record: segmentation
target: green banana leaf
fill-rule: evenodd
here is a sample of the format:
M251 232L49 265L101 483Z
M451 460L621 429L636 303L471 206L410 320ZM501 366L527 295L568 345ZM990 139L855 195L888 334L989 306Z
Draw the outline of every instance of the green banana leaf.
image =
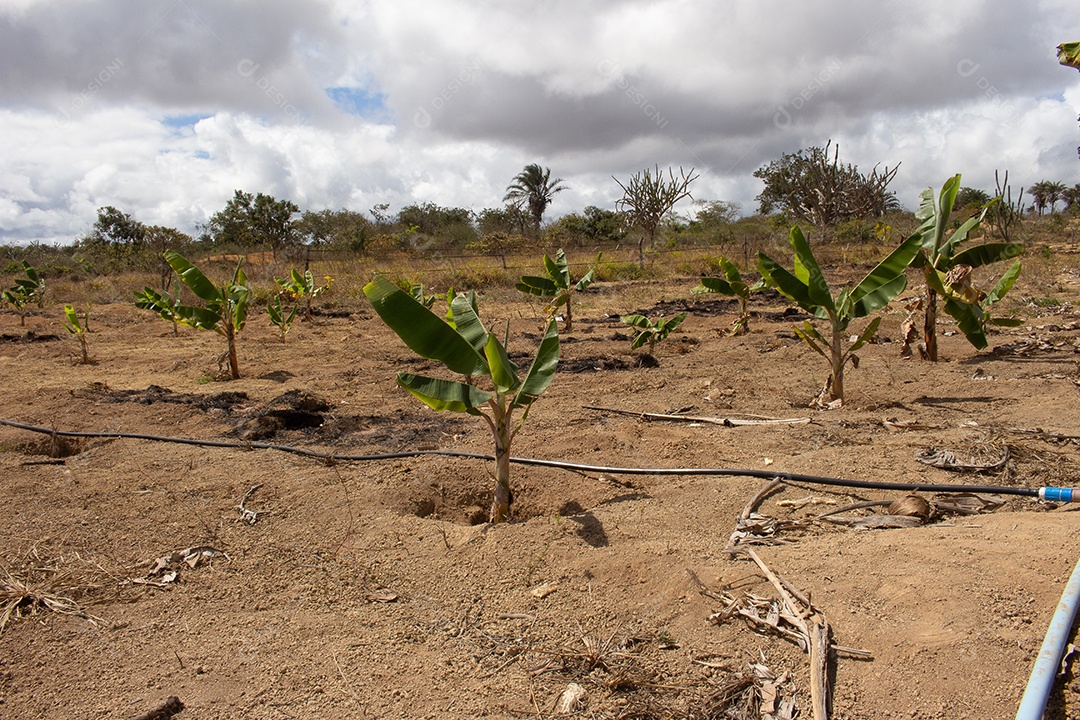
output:
M906 287L907 279L904 272L919 253L922 245L922 234L914 233L895 249L863 278L850 293L848 299L851 317L864 317L884 307Z
M166 260L187 287L199 298L209 303L222 301L222 294L219 288L211 281L195 266L177 252L169 250L163 254Z
M758 269L764 279L782 294L804 309L813 312L815 305L810 296L807 286L792 274L773 260L763 252L759 250L758 257Z
M556 257L554 261L548 256L544 254L544 261L545 267L550 277L560 289L568 289L570 286L570 276L569 269L564 250L560 248L556 253Z
M964 242L966 242L971 231L979 225L985 217L986 211L985 209L980 213L973 216L966 221L950 235L947 241L942 242L939 251L939 255L943 257L952 258L955 264L955 256L957 247Z
M593 281L595 273L595 265L574 285L574 290L579 291L583 291L591 285ZM598 264L600 259L600 254L598 255L596 263Z
M807 241L800 228L796 224L790 232L790 241L795 257L795 275L807 288L809 297L814 306L825 308L835 313L836 309L831 292L818 264Z
M549 324L538 349L536 356L513 401L512 407L530 406L549 386L556 372L559 358L560 346L557 324L553 319Z
M175 321L179 323L193 328L209 330L223 334L224 330L221 324L221 315L217 312L207 308L184 305L174 306Z
M687 317L687 313L685 312L666 320L662 319L658 321L658 333L661 334L661 340L669 334L679 327L684 322Z
M716 277L701 277L701 285L709 292L715 293L727 296L738 296L739 294L734 287L732 283L725 279Z
M978 349L984 349L989 346L985 333L985 314L981 306L961 302L950 298L944 303L943 310L957 321L960 330L971 344Z
M487 333L487 340L484 350L491 376L499 394L502 395L513 391L520 385L520 381L516 374L517 367L508 357L505 345L492 333Z
M873 318L861 335L856 340L847 351L848 354L855 352L862 347L873 338L877 331L881 321L881 316Z
M726 278L733 283L742 281L741 275L736 265L727 258L721 255L719 259L719 264L724 273Z
M520 291L530 295L541 297L553 296L558 292L558 288L552 279L536 276L521 276L519 282L515 284L515 288Z
M829 356L824 349L830 346L825 339L809 321L805 321L802 328L796 326L792 329L803 341L823 357L829 360Z
M933 188L927 188L920 195L921 200L920 207L916 214L916 218L925 221L920 228L924 239L923 246L930 258L941 254L941 247L944 240L955 199L960 187L961 175L957 174L947 180L943 185L939 195L935 197Z
M1011 289L1017 280L1021 271L1021 261L1017 260L1002 276L988 294L984 302L988 305L995 303L1002 299Z
M242 330L246 322L251 296L249 288L244 284L235 284L225 288L225 294L228 300L231 310L229 319L233 324L234 328L238 331ZM241 275L241 279L246 282L246 278Z
M149 287L144 287L142 292L135 292L135 306L140 309L150 310L159 314L162 318L170 321L174 320L176 315L175 308L178 303L170 296L161 294Z
M274 302L267 305L267 310L271 323L278 326L285 325L287 326L292 324L298 314L299 306L294 304L290 313L286 317L281 301L281 295L276 295Z
M492 394L465 383L416 375L408 373L398 373L397 383L428 406L438 411L462 412L474 415L481 415L480 407L493 398Z
M66 319L64 326L68 331L69 333L77 335L85 331L84 330L81 325L78 315L73 306L69 304L64 304L64 311Z
M451 371L465 375L489 374L486 358L470 341L408 294L382 276L378 276L364 287L364 293L378 315L402 340L409 348L423 357L444 363Z
M488 332L479 318L476 308L470 298L464 295L458 295L451 301L450 310L453 318L454 328L458 334L462 337L482 356L488 341Z
M644 316L639 314L632 314L634 315L621 316L620 319L622 322L635 327L646 329L650 329L654 328L654 323Z
M952 257L952 266L963 264L968 265L974 268L1016 257L1024 252L1025 246L1020 243L986 243L965 250Z

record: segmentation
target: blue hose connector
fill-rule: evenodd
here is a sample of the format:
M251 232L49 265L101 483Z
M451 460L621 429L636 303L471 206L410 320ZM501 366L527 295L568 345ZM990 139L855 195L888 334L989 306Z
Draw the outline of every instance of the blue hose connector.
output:
M1069 503L1073 501L1073 489L1067 488L1041 487L1038 491L1038 495L1039 499L1044 501Z

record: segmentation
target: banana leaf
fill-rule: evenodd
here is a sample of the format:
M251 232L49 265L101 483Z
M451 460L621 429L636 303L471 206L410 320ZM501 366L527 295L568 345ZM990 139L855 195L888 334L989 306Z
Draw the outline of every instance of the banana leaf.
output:
M595 267L587 272L574 286L574 290L579 291L583 291L591 285L593 281L595 273ZM597 262L599 262L600 256L598 253Z
M452 301L450 307L456 332L467 341L475 349L478 354L483 355L488 341L488 332L479 318L475 306L470 298L464 295L458 295Z
M877 331L881 321L881 317L879 316L872 319L867 327L851 346L848 350L848 354L855 352L862 347L873 338Z
M536 276L521 276L519 282L514 284L516 289L527 294L540 297L553 296L558 292L558 288L552 279Z
M758 253L758 269L764 279L782 294L792 300L802 308L812 312L815 305L809 294L807 286L792 274L773 260L763 252Z
M551 382L557 369L560 349L558 330L556 322L551 321L537 351L536 356L513 401L512 407L519 407L531 405L546 389Z
M64 326L68 331L69 333L77 335L85 331L80 322L78 315L73 306L69 304L64 304L64 312L66 319Z
M907 280L904 272L919 253L922 243L921 233L913 233L865 276L852 291L848 299L850 303L850 313L852 317L864 317L884 307L906 287Z
M556 252L556 257L554 261L548 256L544 254L544 261L545 267L549 275L556 285L561 289L566 289L570 287L570 276L568 264L566 258L565 253L561 248Z
M187 287L199 298L209 303L222 301L222 291L196 267L180 254L170 249L163 254L166 260ZM238 265L237 272L241 271Z
M944 311L956 320L960 330L971 344L978 349L984 349L989 346L985 333L985 314L981 306L961 302L953 299L947 299L943 307Z
M809 321L805 321L802 328L796 326L792 329L803 341L823 357L829 360L829 356L824 349L830 346L825 339ZM819 346L818 342L822 343Z
M1072 67L1080 69L1080 42L1067 42L1058 46L1058 60L1061 65Z
M364 293L378 315L402 340L409 348L423 357L444 363L451 371L465 375L489 374L486 358L469 340L405 292L382 276L378 276L364 287ZM466 297L465 303L472 307Z
M800 228L796 224L790 232L790 241L795 257L795 276L806 285L809 297L814 306L828 309L834 312L836 310L831 292L818 264L807 241Z
M1016 257L1024 252L1025 246L1020 243L987 243L966 249L952 258L952 265L969 265L974 268Z
M447 411L462 412L474 415L482 415L479 408L493 398L492 394L465 383L416 375L408 373L398 373L397 383L428 406L438 411Z
M655 325L646 317L639 314L632 314L634 315L621 316L620 319L622 322L635 327L646 329L652 329Z
M987 305L996 303L1006 295L1016 282L1021 271L1021 263L1018 259L1003 275L998 281L987 296L985 302Z
M517 367L508 357L505 345L492 333L488 333L487 340L484 350L492 379L500 394L505 394L514 390L520 385L520 381L516 374Z

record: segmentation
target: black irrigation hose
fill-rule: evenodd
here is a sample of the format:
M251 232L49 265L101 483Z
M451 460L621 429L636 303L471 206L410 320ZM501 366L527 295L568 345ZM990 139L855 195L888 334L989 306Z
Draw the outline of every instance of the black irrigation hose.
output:
M1038 497L1067 502L1071 501L1072 493L1071 489L908 483L842 479L778 471L722 468L628 468L592 465L541 459L511 457L510 462L522 465L548 467L578 472L602 473L616 475L727 476L753 477L770 480L779 479L796 482L853 488L951 493L981 493L1031 497ZM58 437L132 439L221 448L276 450L319 459L346 462L363 462L427 456L438 456L485 460L494 460L492 455L468 452L440 450L420 450L389 453L353 455L322 452L273 443L203 440L136 433L114 432L82 432L57 430L0 419L0 425Z

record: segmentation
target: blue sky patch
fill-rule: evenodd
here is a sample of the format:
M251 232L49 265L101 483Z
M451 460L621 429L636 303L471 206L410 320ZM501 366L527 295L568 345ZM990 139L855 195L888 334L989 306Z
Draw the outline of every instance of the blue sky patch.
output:
M327 88L325 92L338 108L350 114L368 118L383 118L387 113L385 105L385 96L381 93L372 93L362 88L340 86Z
M182 114L180 115L172 115L166 116L162 119L162 123L168 127L175 129L180 129L194 126L198 121L210 117L210 115L190 114Z

